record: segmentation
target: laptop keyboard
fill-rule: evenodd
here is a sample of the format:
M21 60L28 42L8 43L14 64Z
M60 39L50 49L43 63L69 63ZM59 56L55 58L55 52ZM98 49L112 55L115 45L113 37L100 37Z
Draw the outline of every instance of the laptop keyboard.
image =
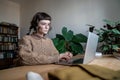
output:
M72 64L82 64L83 62L83 58L78 58L80 59L76 59L72 61Z

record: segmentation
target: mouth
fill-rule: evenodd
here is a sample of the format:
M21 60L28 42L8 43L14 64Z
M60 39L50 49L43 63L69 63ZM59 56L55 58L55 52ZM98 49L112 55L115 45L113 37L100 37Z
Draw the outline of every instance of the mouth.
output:
M42 31L45 33L46 33L49 31L47 30Z
M45 30L45 31L49 31L47 30L49 29Z
M44 32L48 32L48 30L44 30Z

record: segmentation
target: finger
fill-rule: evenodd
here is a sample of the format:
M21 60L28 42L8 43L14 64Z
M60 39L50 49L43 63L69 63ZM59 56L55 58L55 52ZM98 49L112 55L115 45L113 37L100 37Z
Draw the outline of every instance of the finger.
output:
M67 60L71 59L70 58L69 56L64 56L63 58Z
M70 55L71 59L73 56L73 54L71 52Z
M72 54L72 53L69 52L68 55L71 59L73 55Z

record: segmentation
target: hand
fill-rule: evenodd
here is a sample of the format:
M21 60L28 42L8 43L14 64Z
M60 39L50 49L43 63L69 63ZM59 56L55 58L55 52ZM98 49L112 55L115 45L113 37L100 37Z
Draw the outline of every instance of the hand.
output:
M73 55L71 54L73 53L67 52L60 54L59 59L61 61L67 61L71 59Z
M67 61L69 58L65 53L61 53L59 56L59 60L63 60L62 61L64 60Z
M70 52L65 52L66 55L71 59L73 56L74 55Z

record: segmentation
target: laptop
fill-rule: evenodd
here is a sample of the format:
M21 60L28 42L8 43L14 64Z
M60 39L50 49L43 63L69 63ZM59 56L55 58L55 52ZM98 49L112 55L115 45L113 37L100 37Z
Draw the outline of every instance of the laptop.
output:
M78 57L74 56L76 57L72 56L74 57L68 62L61 62L57 64L60 64L66 65L79 64L86 64L90 62L95 58L98 41L98 37L99 39L98 35L94 34L96 33L89 32L88 35L87 43L86 46L85 53L83 57L77 56Z

